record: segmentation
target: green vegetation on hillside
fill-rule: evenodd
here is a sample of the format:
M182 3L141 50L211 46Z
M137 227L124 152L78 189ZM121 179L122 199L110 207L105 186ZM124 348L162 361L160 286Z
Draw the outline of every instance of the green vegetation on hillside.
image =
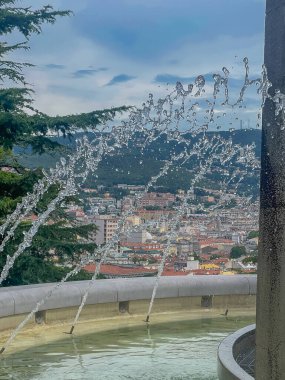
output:
M171 155L181 153L183 146L172 140L167 144L164 136L151 143L142 151L133 144L122 149L112 156L105 156L100 163L95 176L90 176L86 183L86 187L94 188L98 185L104 185L110 190L112 186L123 183L127 184L142 185L148 183L151 177L157 175L163 166L166 160L170 159ZM176 193L178 189L188 190L198 169L196 159L191 159L182 166L174 165L165 176L159 179L156 185L159 191L167 191L172 193ZM234 132L222 131L214 133L219 135L225 139L232 138L233 142L242 146L254 143L256 156L260 156L261 130L238 130ZM250 171L239 184L238 189L238 193L257 196L259 189L259 173L257 169L256 171ZM202 187L214 189L219 189L219 185L223 179L221 167L217 166L208 172L205 178L196 183L196 187ZM20 151L25 154L21 162L25 163L25 165L33 167L34 163L34 156L30 149ZM50 156L46 154L42 158L41 164L45 167L49 167L50 163L55 161L54 155ZM235 162L230 162L231 169L237 168L238 164ZM68 144L73 145L75 137L81 134L74 136ZM194 139L190 141L194 144L200 136L199 135ZM207 132L210 138L213 134L212 132ZM58 140L62 143L62 139Z

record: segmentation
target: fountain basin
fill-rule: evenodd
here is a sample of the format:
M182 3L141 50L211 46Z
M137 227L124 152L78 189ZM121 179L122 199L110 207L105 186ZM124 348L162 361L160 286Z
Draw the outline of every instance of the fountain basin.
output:
M155 278L143 278L98 280L91 289L74 336L63 334L68 331L87 288L88 281L66 283L59 288L40 309L30 321L29 325L20 333L1 357L4 361L2 378L10 372L23 368L29 363L31 370L27 370L28 378L38 379L43 377L32 377L33 371L42 371L42 361L52 377L66 379L81 379L83 375L80 371L75 371L74 377L58 377L68 372L66 364L75 365L74 356L67 354L73 339L78 339L90 348L83 348L82 360L89 362L88 367L93 363L93 359L89 361L96 350L100 358L95 360L101 369L106 365L105 360L111 347L103 348L102 362L97 334L101 334L104 341L112 335L117 340L116 330L120 337L126 333L120 329L129 329L128 337L135 336L140 331L157 333L157 326L165 325L163 336L158 339L162 352L171 352L170 357L175 358L183 351L188 350L192 363L185 374L181 373L180 379L192 378L192 374L197 374L196 379L217 379L216 370L216 352L219 341L234 330L254 321L256 285L256 276L203 276L165 277L161 278L151 317L150 331L144 321L155 280ZM41 284L0 289L0 344L4 344L11 332L46 294L53 288L56 284ZM122 353L119 343L119 356L116 350L111 359L115 362L122 356L133 355L133 347L144 343L131 342ZM141 365L141 361L150 359L149 344L145 351L141 352L135 365ZM166 354L166 359L160 360L160 356L153 358L164 368L170 359ZM197 370L197 365L207 368L207 376L203 376L203 370ZM188 352L184 352L180 366L185 367L184 356L188 359ZM49 361L51 357L58 358L59 362ZM42 351L44 352L41 360L37 353ZM94 342L90 341L89 336L94 336ZM139 379L139 377L126 377L130 379ZM177 378L173 371L172 380ZM64 339L70 339L66 342L62 343ZM35 361L35 357L39 358L39 362ZM228 310L227 317L223 314ZM53 371L54 366L59 372ZM196 363L195 357L200 358ZM207 352L211 352L209 359Z
M224 339L221 343L218 350L218 372L220 380L254 380L255 350L255 325L250 325L235 332Z

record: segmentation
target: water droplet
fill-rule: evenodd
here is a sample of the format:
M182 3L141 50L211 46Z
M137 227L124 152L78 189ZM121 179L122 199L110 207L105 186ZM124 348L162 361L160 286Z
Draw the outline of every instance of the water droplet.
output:
M204 87L205 83L205 79L203 75L200 75L196 77L195 81L195 85L199 88L200 88Z

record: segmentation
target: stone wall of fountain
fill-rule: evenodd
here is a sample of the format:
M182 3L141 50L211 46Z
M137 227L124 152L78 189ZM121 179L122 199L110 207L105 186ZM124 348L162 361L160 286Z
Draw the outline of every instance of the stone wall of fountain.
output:
M220 380L254 380L255 349L255 325L251 325L237 331L233 334L229 335L226 339L223 340L219 347L218 354L218 374Z
M162 277L157 293L153 313L187 311L194 313L198 311L207 314L210 310L217 311L217 317L228 309L229 316L232 310L240 308L254 310L255 306L256 284L256 275L226 276L210 276ZM96 287L91 287L82 316L82 320L116 317L130 315L145 315L149 304L155 282L155 278L133 278L131 279L113 279L96 281ZM0 289L0 329L4 330L16 327L26 314L28 314L37 302L45 297L45 296L55 284L43 284L39 285L21 286ZM45 323L72 322L88 286L88 281L67 282L52 295L29 322L29 325Z

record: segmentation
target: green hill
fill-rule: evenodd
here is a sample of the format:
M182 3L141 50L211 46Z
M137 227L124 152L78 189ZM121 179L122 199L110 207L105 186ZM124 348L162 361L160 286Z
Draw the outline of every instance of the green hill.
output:
M152 176L158 174L165 161L170 159L171 155L180 153L184 149L183 144L178 144L176 140L167 142L165 137L161 137L146 146L143 150L139 149L132 140L128 146L120 150L114 155L109 155L105 157L100 164L96 176L90 176L86 183L86 187L95 187L100 184L109 187L122 183L129 184L146 184ZM181 167L175 166L165 177L160 179L157 184L162 190L175 192L179 189L188 189L195 174L195 165L193 160ZM233 132L226 131L214 132L207 132L208 136L218 135L226 139L232 139L233 143L243 146L254 143L256 156L260 158L261 144L261 130L237 130ZM54 166L61 154L59 153L36 155L32 153L31 148L21 149L16 147L15 152L20 162L23 166L31 168L40 167L48 168ZM240 191L258 194L259 174L252 175L240 185ZM221 178L216 172L208 174L201 186L217 188ZM74 145L76 138L81 137L78 133L73 139L69 140L61 138L56 140L68 147ZM194 143L202 136L199 135L191 141ZM142 136L138 136L141 141Z

